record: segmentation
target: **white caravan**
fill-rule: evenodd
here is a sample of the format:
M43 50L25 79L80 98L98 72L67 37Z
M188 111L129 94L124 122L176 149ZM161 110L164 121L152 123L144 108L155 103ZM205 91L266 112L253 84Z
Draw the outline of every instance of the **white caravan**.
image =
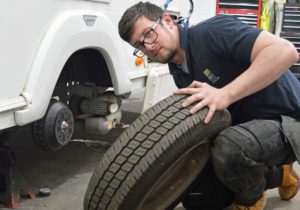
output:
M133 49L118 36L118 22L125 9L139 1L133 0L17 0L2 0L0 10L0 24L2 29L0 37L0 133L6 133L32 123L35 141L41 148L48 150L57 150L66 144L72 137L75 122L79 120L83 121L87 131L97 132L105 134L119 122L121 117L120 107L122 99L128 97L134 89L145 87L151 72L167 72L167 66L149 63L145 62L137 67L135 63L135 58L132 54ZM216 1L194 0L195 8L191 19L192 23L214 16ZM180 8L189 8L189 0L174 0L168 9L178 14ZM147 85L146 92L153 94L153 86ZM153 2L163 7L164 0L153 0ZM153 99L149 96L145 98L153 104Z

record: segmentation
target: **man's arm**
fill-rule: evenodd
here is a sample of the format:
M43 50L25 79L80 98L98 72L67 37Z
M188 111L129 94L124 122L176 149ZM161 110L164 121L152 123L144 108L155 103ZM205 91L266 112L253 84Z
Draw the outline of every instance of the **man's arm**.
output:
M204 122L208 123L216 110L224 110L231 104L264 88L269 85L277 79L291 66L299 59L298 53L294 46L289 42L270 33L266 32L261 32L254 44L251 54L251 64L249 68L229 84L219 89L213 87L205 83L198 82L194 82L188 87L175 91L176 94L190 94L191 96L182 103L184 107L196 102L198 102L191 110L192 114L202 109L203 107L208 106L209 110Z
M230 104L237 101L262 89L269 85L277 79L290 67L299 59L298 53L294 46L289 42L270 33L266 32L262 32L257 38L253 47L251 55L251 64L249 68L242 74L233 81L223 88L228 93L230 100Z

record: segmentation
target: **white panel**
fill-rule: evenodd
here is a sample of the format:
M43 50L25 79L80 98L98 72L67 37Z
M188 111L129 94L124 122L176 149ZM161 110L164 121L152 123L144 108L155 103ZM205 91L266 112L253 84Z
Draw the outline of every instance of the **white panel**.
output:
M26 104L25 98L21 96L16 97L7 99L0 99L0 112L2 112L14 109L20 108L25 106Z
M149 71L146 85L144 101L142 110L142 114L144 112L152 106L163 99L171 95L175 89L177 89L172 76L170 75L169 70L167 65L162 65L164 66L159 66L151 68L151 70Z
M193 0L194 6L194 10L190 20L191 24L192 25L216 15L216 0ZM167 9L168 10L174 11L178 11L182 14L180 15L184 17L187 15L190 8L190 4L189 0L173 0L169 5ZM154 3L161 7L163 7L165 0L152 0L150 1Z
M4 113L0 113L0 130L15 126L14 113L12 112L2 112Z
M191 24L195 24L199 22L207 19L212 17L216 15L216 0L194 0L194 11L191 17Z

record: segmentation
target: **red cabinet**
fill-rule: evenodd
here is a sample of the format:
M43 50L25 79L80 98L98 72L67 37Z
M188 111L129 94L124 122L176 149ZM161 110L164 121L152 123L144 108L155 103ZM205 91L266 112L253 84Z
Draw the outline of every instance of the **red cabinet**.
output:
M230 15L235 16L244 22L255 27L260 27L260 22L262 6L262 0L217 0L217 4L216 13L218 15Z

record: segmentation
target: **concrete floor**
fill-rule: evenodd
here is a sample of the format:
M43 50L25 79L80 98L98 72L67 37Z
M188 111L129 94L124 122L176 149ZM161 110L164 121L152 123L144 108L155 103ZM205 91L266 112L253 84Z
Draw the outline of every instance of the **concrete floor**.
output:
M36 148L32 142L31 130L30 126L23 128L20 132L14 134L10 139L10 145L15 153L17 160L17 165L23 176L26 180L36 192L43 187L49 187L52 191L50 196L46 197L37 197L34 199L22 198L17 209L18 210L83 210L83 197L88 183L92 173L97 164L101 159L103 153L93 151L84 144L79 142L72 142L60 151L54 152L44 152ZM300 193L291 201L281 201L278 197L276 190L271 190L267 192L268 201L265 210L300 210ZM96 139L111 143L122 131L122 129L116 129L108 135L102 136L89 136L88 139ZM138 98L132 97L124 106L127 111L135 111L140 109ZM138 115L131 112L125 112L124 121L128 124ZM9 210L2 204L0 204L0 210ZM300 167L295 163L296 170L300 173ZM178 206L175 210L183 210L183 207ZM83 138L77 133L78 139Z

